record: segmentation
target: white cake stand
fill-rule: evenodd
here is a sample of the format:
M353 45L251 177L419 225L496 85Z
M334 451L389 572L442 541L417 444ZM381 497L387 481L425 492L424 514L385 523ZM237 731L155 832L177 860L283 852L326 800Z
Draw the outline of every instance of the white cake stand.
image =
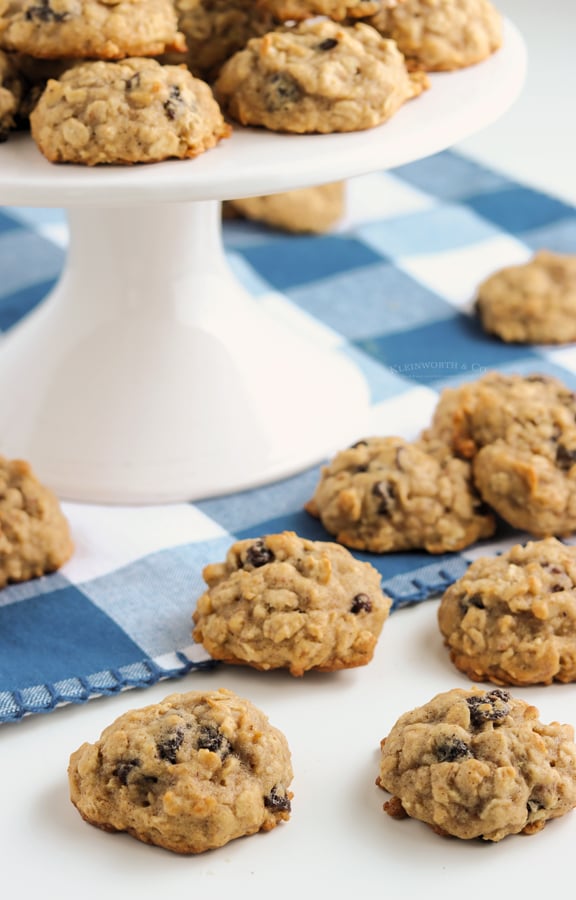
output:
M399 165L440 151L491 123L508 109L521 90L525 74L525 46L515 27L506 21L503 49L482 64L459 72L432 76L432 90L402 108L391 121L373 130L341 135L291 136L238 127L231 138L195 160L131 167L54 166L46 161L28 136L16 136L0 147L0 205L67 207L71 241L61 280L41 305L0 342L0 454L29 459L39 477L63 498L88 502L147 503L193 500L257 486L290 475L316 463L360 433L369 408L368 388L358 370L336 350L320 350L300 333L274 319L238 283L228 267L222 248L219 201L338 180Z

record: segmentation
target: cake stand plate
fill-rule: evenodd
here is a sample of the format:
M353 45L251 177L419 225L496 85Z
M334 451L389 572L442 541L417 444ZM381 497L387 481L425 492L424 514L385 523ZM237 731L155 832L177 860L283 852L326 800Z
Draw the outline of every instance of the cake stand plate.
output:
M292 474L314 464L363 433L370 405L369 390L360 372L338 349L319 349L306 335L271 316L260 301L244 291L229 269L222 246L220 201L334 181L389 168L436 153L498 119L516 99L525 80L525 45L513 24L505 22L503 49L482 64L454 73L433 75L431 90L402 108L389 123L368 131L336 135L282 135L255 129L235 128L232 137L197 159L144 166L90 168L47 163L28 135L16 135L0 148L0 204L66 207L71 241L62 275L51 294L0 342L0 454L29 459L40 478L64 499L108 503L148 503L194 500L257 486Z

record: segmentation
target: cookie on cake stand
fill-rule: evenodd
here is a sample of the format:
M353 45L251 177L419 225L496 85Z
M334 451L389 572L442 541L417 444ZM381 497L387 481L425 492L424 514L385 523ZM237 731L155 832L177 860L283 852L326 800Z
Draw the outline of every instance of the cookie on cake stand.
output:
M199 499L262 485L312 466L365 432L371 397L363 375L336 346L315 342L291 323L271 314L261 300L250 295L231 272L222 244L220 201L284 191L342 179L396 166L436 153L493 122L509 108L521 90L525 72L525 44L514 26L505 20L503 47L480 65L457 72L430 75L431 89L378 128L343 134L286 134L236 126L230 138L198 159L166 161L150 166L92 167L50 164L27 135L17 134L0 147L0 200L3 204L66 207L71 239L62 277L43 303L5 336L0 351L0 383L18 385L18 390L3 398L0 413L0 453L32 459L39 477L63 498L92 502L148 503Z

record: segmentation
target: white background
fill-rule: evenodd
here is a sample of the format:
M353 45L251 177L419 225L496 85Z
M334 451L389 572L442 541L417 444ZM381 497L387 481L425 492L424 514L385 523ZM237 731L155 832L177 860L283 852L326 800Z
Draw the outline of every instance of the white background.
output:
M495 5L521 29L529 50L528 73L524 91L511 110L494 125L462 143L459 148L508 174L576 203L576 122L575 118L576 66L576 3L572 0L501 0Z

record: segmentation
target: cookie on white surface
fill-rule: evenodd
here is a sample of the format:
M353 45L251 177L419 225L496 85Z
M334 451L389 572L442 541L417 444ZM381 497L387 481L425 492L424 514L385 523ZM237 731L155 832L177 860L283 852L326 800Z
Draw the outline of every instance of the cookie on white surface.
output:
M125 713L105 729L96 743L85 743L71 755L68 773L72 803L88 823L110 832L127 832L139 840L182 854L194 854L221 847L233 839L271 829L290 818L292 793L288 790L293 776L290 751L285 736L270 724L266 715L250 702L227 690L207 692L196 691L171 695L159 703Z

